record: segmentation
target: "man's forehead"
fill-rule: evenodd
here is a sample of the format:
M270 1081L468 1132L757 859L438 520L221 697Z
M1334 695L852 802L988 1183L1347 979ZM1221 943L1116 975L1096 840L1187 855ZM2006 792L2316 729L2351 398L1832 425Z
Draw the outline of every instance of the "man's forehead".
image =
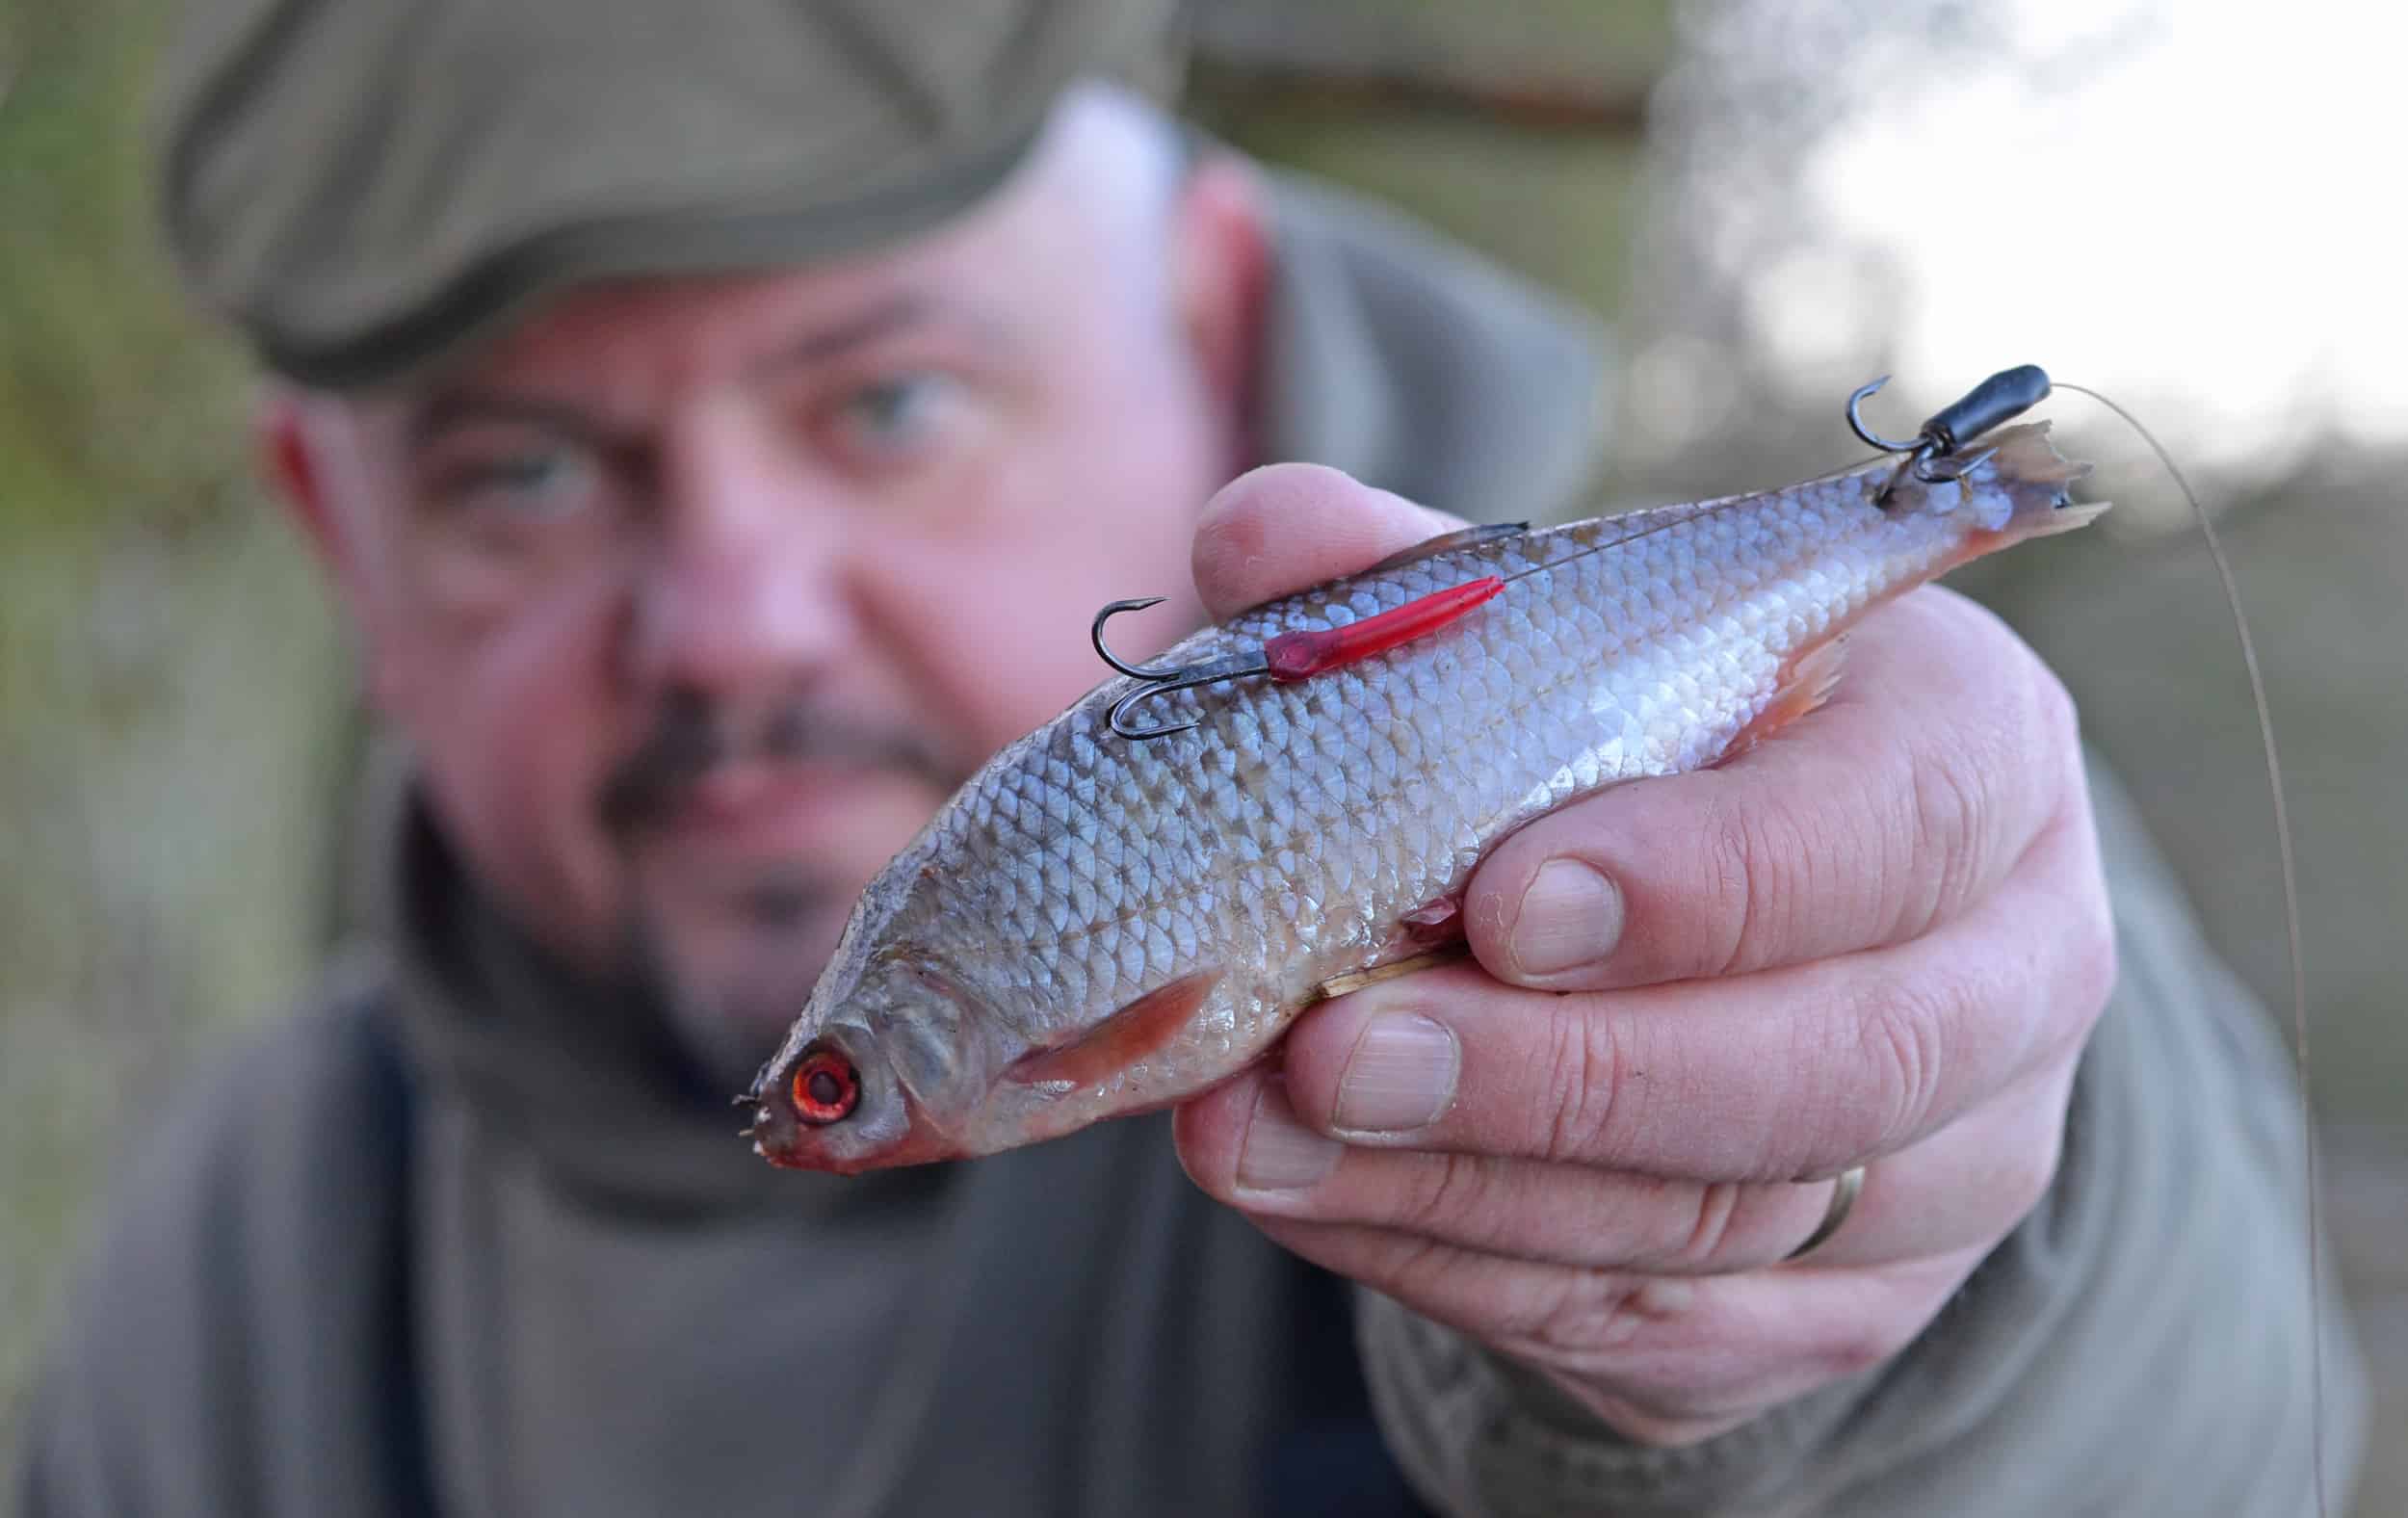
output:
M895 267L854 271L800 270L750 275L618 279L571 288L432 374L390 386L370 411L401 425L408 441L421 441L462 422L516 413L523 421L547 421L546 408L590 412L594 420L635 417L679 393L706 385L772 382L818 368L846 364L888 345L932 339L992 358L1008 358L1023 347L1027 320L986 281L947 277L945 269L899 262Z
M1010 323L990 293L926 277L830 287L813 271L737 278L624 280L571 289L446 367L420 388L430 394L469 381L499 381L546 375L576 364L608 367L631 359L667 377L691 369L751 377L847 355L880 341L933 330L1001 341Z

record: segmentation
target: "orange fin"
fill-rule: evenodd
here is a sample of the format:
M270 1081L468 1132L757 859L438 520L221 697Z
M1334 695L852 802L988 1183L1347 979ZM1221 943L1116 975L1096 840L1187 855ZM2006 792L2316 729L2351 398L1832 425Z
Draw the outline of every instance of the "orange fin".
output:
M1061 1082L1083 1085L1093 1084L1138 1061L1169 1042L1191 1019L1223 975L1216 966L1182 977L1141 996L1083 1032L1072 1041L1034 1052L1013 1062L1005 1073L1008 1080L1026 1085Z
M1459 892L1441 896L1403 915L1400 921L1407 936L1414 941L1428 943L1462 937L1464 930L1461 916L1461 898Z
M1795 657L1782 672L1773 696L1765 709L1737 735L1718 762L1734 758L1826 702L1838 683L1845 662L1845 639L1834 638Z
M1383 559L1360 573L1371 574L1394 568L1440 554L1527 533L1530 529L1529 522L1479 524L1443 534L1407 547Z

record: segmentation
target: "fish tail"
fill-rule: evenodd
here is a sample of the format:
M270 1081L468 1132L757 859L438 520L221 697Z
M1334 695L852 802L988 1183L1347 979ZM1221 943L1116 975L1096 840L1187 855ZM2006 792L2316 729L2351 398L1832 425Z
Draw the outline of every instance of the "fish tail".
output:
M1994 434L1952 480L1924 487L1909 470L1901 472L1910 487L1931 491L1924 499L1962 510L1959 501L1972 506L1973 525L1942 567L1942 573L1979 557L2038 537L2069 532L2088 524L2109 509L2109 503L2076 503L2071 494L2072 485L2090 472L2090 465L2066 459L2049 443L2047 422L2009 427Z
M1985 545L1985 550L2081 528L2109 509L2108 503L2076 503L2071 494L2072 486L2089 474L2091 465L2063 458L2050 442L2048 422L2002 428L1985 447L1987 458L1970 473L1976 485L1986 484L2003 491L2009 504L2004 522L1996 528L1997 540Z
M2111 508L2111 502L2069 503L2044 510L2019 511L2003 534L2004 541L1996 546L2072 531L2087 525Z

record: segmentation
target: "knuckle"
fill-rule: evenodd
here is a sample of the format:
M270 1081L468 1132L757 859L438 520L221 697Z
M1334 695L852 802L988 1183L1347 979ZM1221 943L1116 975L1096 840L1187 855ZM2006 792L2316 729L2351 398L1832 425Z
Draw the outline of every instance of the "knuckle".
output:
M1388 1242L1389 1254L1376 1269L1362 1276L1367 1283L1406 1302L1419 1301L1429 1305L1433 1316L1453 1320L1460 1326L1477 1320L1465 1310L1463 1279L1467 1267L1464 1253L1428 1237L1409 1235Z
M1701 881L1708 930L1699 934L1698 968L1706 975L1724 978L1748 966L1759 932L1760 894L1770 877L1768 862L1776 856L1776 846L1768 831L1772 824L1762 812L1725 800L1710 810L1705 830L1705 870Z
M1558 1008L1549 1040L1544 1089L1551 1094L1542 1158L1596 1164L1603 1156L1616 1111L1623 1067L1610 1020Z
M1484 1203L1486 1168L1476 1158L1462 1155L1431 1155L1420 1165L1418 1182L1410 1189L1397 1216L1397 1223L1410 1231L1441 1235L1460 1235Z
M1892 981L1875 989L1865 1001L1857 1049L1871 1074L1867 1099L1856 1105L1870 1130L1850 1138L1887 1152L1922 1132L1936 1104L1942 1070L1943 1030L1959 1022L1961 992L1950 982L1934 982L1928 977Z
M1668 1268L1706 1272L1726 1256L1746 1189L1737 1182L1713 1182L1696 1189L1695 1207L1683 1235L1662 1263Z
M1597 1270L1573 1270L1555 1275L1548 1288L1531 1294L1506 1328L1514 1340L1545 1358L1561 1359L1591 1355L1626 1342L1642 1324L1641 1295L1647 1284L1638 1278Z
M1900 903L1904 920L1894 925L1901 936L1921 936L1971 897L1987 873L1984 848L1997 808L1986 775L1990 767L1967 760L1947 759L1915 767L1910 787L1912 858L1936 875L1929 887Z
M1715 944L1702 951L1720 974L1737 961L1742 937L1753 845L1743 809L1724 802L1710 809L1703 833L1704 856L1700 883L1710 919L1719 934Z

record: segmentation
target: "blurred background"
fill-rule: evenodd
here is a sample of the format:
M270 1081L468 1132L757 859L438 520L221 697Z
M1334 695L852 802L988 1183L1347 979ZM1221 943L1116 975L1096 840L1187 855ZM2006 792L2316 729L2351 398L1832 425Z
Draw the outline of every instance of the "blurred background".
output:
M2408 1033L2393 955L2408 923L2408 809L2389 759L2408 754L2408 531L2398 484L2408 461L2408 304L2388 290L2399 240L2360 150L2392 136L2390 72L2408 24L2334 0L2263 6L2063 0L1206 0L1197 13L1192 114L1250 151L1382 196L1595 308L1619 349L1608 496L1629 505L1774 484L1854 458L1839 406L1856 383L1895 370L1874 425L1900 433L1991 370L2028 360L2116 396L2158 428L2222 523L2261 638L2294 804L2331 1224L2362 1336L2382 1386L2360 1513L2408 1513ZM185 310L156 245L145 200L145 84L168 9L161 0L0 0L0 1442L98 1198L179 1075L233 1029L298 995L339 916L337 847L360 730L343 641L303 553L250 482L244 358ZM2173 485L2133 435L2071 395L2047 408L2120 509L2100 529L1991 561L1970 587L2010 616L2063 672L2234 963L2279 1007L2289 999L2277 877L2253 720L2215 579Z

